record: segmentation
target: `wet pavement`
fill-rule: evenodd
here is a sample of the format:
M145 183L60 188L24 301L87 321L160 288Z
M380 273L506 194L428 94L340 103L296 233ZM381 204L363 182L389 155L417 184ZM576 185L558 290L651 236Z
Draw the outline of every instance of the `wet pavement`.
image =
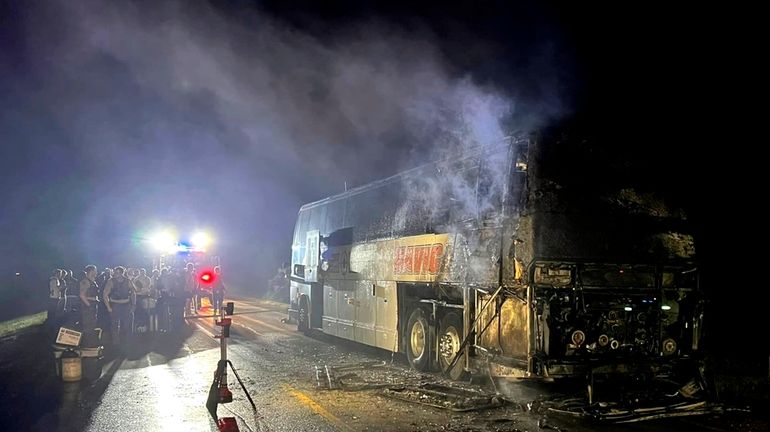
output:
M768 424L754 420L746 423L744 414L677 418L626 425L602 424L546 410L555 388L524 383L507 385L504 406L499 399L485 399L493 409L465 410L475 396L495 393L490 384L456 384L435 375L411 371L401 356L319 334L308 336L295 332L295 326L280 322L285 316L282 305L263 301L237 300L228 354L256 404L256 414L231 374L228 381L235 401L218 407L220 417L236 417L241 431L426 431L651 430L763 430ZM179 334L139 335L131 345L105 359L99 380L63 384L55 375L49 345L29 343L35 340L35 326L1 338L0 377L3 381L2 416L5 430L92 431L213 431L217 428L204 407L220 353L213 316L202 316L188 320L188 326ZM451 388L468 397L458 405L442 404L431 391ZM329 374L317 372L330 365L335 385L328 385Z

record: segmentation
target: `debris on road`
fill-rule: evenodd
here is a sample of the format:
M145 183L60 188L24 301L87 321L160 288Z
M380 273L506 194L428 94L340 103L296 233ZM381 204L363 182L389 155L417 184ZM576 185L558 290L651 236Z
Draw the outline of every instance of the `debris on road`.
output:
M705 401L693 401L677 399L667 403L663 400L651 401L646 405L633 406L616 402L600 402L589 404L582 398L565 398L567 399L543 401L530 405L535 410L543 412L592 419L604 422L619 423L630 423L667 418L702 415L716 415L723 414L726 410L722 404Z
M332 366L326 365L314 367L317 388L329 390L358 391L379 389L382 396L405 401L458 412L478 410L502 406L506 402L501 395L484 391L479 388L462 387L458 385L448 385L424 381L427 376L407 374L386 367L386 361L370 361L345 365Z
M387 364L383 361L368 361L349 365L331 366L327 365L314 367L317 387L330 390L360 390L376 388L377 383L368 382L361 380L357 374L351 373L351 371L383 367ZM339 377L340 372L348 372Z
M469 389L439 384L424 383L416 386L389 387L384 389L382 394L388 397L405 401L458 412L473 411L500 407L507 402L498 394L484 392L481 390Z

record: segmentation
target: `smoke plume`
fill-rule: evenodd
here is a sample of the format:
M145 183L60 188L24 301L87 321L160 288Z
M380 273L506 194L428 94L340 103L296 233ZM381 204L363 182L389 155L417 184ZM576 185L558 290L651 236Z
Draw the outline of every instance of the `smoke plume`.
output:
M396 172L473 147L497 142L514 129L535 128L562 110L554 97L537 106L510 98L516 91L477 82L471 73L456 69L437 46L439 38L426 28L406 29L374 20L342 29L321 39L249 9L238 15L201 2L141 3L63 1L30 5L21 24L20 71L2 89L9 98L0 118L6 149L37 180L17 185L23 199L9 206L9 225L24 217L20 229L30 254L45 246L62 265L76 267L91 261L101 266L148 258L143 242L151 230L173 224L180 233L203 227L212 231L229 269L254 286L288 255L293 221L299 205Z

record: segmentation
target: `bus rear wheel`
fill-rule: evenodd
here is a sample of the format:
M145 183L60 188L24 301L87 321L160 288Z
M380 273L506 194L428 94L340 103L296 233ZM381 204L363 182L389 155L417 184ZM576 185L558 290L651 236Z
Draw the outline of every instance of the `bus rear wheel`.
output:
M433 344L432 331L423 309L417 307L410 313L405 333L406 349L407 358L411 366L418 371L428 371L430 366L431 348Z
M438 336L438 359L441 370L445 375L454 380L462 380L467 377L467 373L464 369L464 359L460 357L450 371L449 366L459 351L462 343L462 321L459 315L453 312L448 312L441 318Z

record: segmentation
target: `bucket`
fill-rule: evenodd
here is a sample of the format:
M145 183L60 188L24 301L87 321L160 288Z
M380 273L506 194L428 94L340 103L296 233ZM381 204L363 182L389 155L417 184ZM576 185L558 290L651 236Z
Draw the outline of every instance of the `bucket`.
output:
M67 351L61 354L61 376L63 381L68 382L73 382L80 381L82 377L82 365L80 355L73 351Z
M82 374L85 379L91 381L97 380L101 376L102 368L101 370L102 348L98 347L99 348L83 348L80 350L82 365Z

